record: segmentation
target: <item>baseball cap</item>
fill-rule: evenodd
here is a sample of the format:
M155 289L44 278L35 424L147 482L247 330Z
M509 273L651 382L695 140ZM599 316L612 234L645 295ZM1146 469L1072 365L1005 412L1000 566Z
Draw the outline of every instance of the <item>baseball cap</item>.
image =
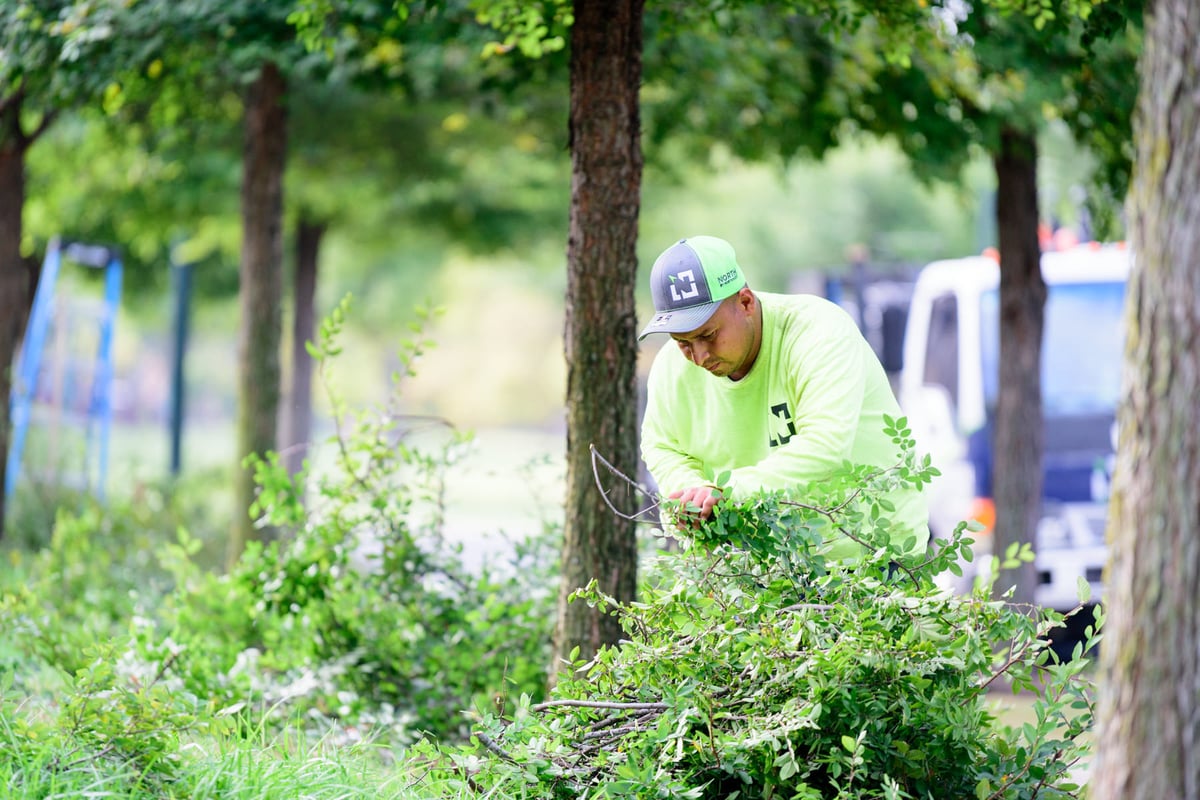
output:
M732 247L726 240L710 236L695 236L682 239L665 250L654 263L650 277L651 291L655 314L639 335L639 341L652 333L685 333L700 327L710 318L722 301L735 294L747 284Z

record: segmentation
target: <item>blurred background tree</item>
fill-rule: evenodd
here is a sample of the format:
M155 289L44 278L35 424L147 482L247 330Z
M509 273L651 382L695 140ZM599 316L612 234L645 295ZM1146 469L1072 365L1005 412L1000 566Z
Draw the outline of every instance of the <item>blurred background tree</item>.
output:
M38 0L4 4L0 9L0 306L6 310L0 323L0 396L7 402L11 388L10 368L20 341L37 280L37 260L24 246L23 210L26 199L26 162L29 152L64 112L83 107L112 105L123 75L136 71L148 61L147 47L154 37L124 37L122 30L145 30L147 13L143 8L132 9L114 3L83 0ZM0 414L0 487L4 487L11 425L8 414ZM4 533L5 498L0 495L0 538Z
M1128 141L1134 82L1111 80L1111 76L1133 74L1139 53L1136 4L1106 3L1095 9L1066 0L1030 8L1014 2L946 7L915 40L910 64L885 64L867 80L865 93L847 110L856 123L875 133L895 137L922 176L955 177L974 154L986 153L995 172L995 227L1000 266L1000 369L998 398L991 422L995 511L992 552L1005 553L1011 545L1031 544L1041 513L1044 438L1041 396L1041 348L1046 287L1041 275L1042 228L1057 222L1063 206L1039 200L1039 142L1053 126L1065 127L1078 142L1091 145L1100 163L1080 191L1084 198L1123 197L1129 174L1130 150L1115 143ZM995 585L998 593L1014 586L1015 601L1032 604L1037 581L1034 564L1026 560ZM1069 212L1090 236L1093 212L1081 199ZM1111 233L1112 211L1095 211L1105 233Z
M251 340L276 356L275 377L252 383L279 386L287 376L286 413L256 427L299 462L309 441L303 346L315 309L328 308L346 291L358 293L355 380L369 396L390 371L388 342L402 335L407 309L424 297L445 300L449 311L433 332L441 346L405 394L415 412L444 414L465 425L532 423L561 429L566 372L558 356L565 277L562 233L570 198L566 48L523 59L518 44L480 26L469 3L414 4L401 16L390 2L330 1L317 50L295 47L274 11L259 24L232 6L206 17L204 4L140 4L149 60L127 74L95 110L65 111L47 133L50 147L32 150L25 253L35 253L54 232L122 244L130 271L126 329L164 327L166 278L173 244L178 258L195 262L200 301L197 349L214 332L271 319L276 312L238 315L223 299L236 291L243 229L234 191L243 178L242 83L272 46L288 56L288 157L278 220L278 263L290 249L294 270L271 278L279 321ZM887 38L870 18L835 35L798 9L782 15L756 2L647 8L644 82L639 93L647 159L634 255L640 266L677 237L705 231L731 239L760 287L785 291L804 282L797 276L842 270L848 246L866 243L878 258L916 263L994 245L987 214L995 181L983 150L968 144L942 160L965 169L913 175L900 148L876 137L863 108L904 109L877 90L890 79ZM1043 133L1055 151L1040 158L1055 197L1068 198L1081 182L1079 151L1067 136ZM202 382L237 393L239 406L252 406L230 382L232 354L217 348L218 357L192 363ZM151 48L150 29L167 18L186 41L168 52ZM633 276L634 317L647 313L645 283ZM917 5L885 11L925 20ZM213 58L222 47L247 49L242 55ZM227 449L232 462L249 446L244 441ZM505 330L507 345L479 331ZM296 16L320 4L296 4ZM550 25L542 39L563 34Z

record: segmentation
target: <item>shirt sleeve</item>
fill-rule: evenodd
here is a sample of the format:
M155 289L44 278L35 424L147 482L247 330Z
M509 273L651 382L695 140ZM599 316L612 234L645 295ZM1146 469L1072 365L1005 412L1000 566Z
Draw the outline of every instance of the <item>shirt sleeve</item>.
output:
M647 403L641 431L642 438L641 443L642 457L650 473L658 485L660 493L665 496L674 491L708 483L704 465L699 459L686 453L681 446L679 425L685 424L678 413L672 413L670 398L671 393L662 375L668 371L665 364L656 363L658 359L650 374L647 387Z
M787 395L793 404L791 411L795 433L758 463L732 470L730 482L731 496L739 501L756 491L794 488L825 476L850 458L859 427L867 381L866 346L853 323L837 314L823 314L785 342L785 362L782 366L782 380L787 383Z

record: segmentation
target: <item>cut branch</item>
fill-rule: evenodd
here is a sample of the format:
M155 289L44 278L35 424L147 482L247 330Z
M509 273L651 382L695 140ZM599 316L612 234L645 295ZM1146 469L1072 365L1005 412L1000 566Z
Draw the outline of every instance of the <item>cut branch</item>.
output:
M663 711L668 709L668 705L660 702L624 702L602 701L568 700L559 700L555 701L549 701L532 706L530 710L537 712L556 707L572 707L621 710L650 710Z
M648 520L641 517L661 506L661 497L645 488L618 469L600 454L594 444L589 444L593 474L595 483L605 503L615 514L623 519L642 524L657 524L655 520ZM631 515L621 511L614 505L610 498L610 492L604 488L599 474L598 462L604 466L610 473L623 481L636 492L652 500L651 505Z

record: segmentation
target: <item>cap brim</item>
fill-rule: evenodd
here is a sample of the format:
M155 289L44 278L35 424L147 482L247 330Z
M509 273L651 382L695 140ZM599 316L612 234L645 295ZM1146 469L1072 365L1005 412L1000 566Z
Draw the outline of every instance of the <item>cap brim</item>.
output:
M673 334L690 332L700 327L708 321L723 301L718 301L656 314L638 336L639 341L652 334L659 333Z

